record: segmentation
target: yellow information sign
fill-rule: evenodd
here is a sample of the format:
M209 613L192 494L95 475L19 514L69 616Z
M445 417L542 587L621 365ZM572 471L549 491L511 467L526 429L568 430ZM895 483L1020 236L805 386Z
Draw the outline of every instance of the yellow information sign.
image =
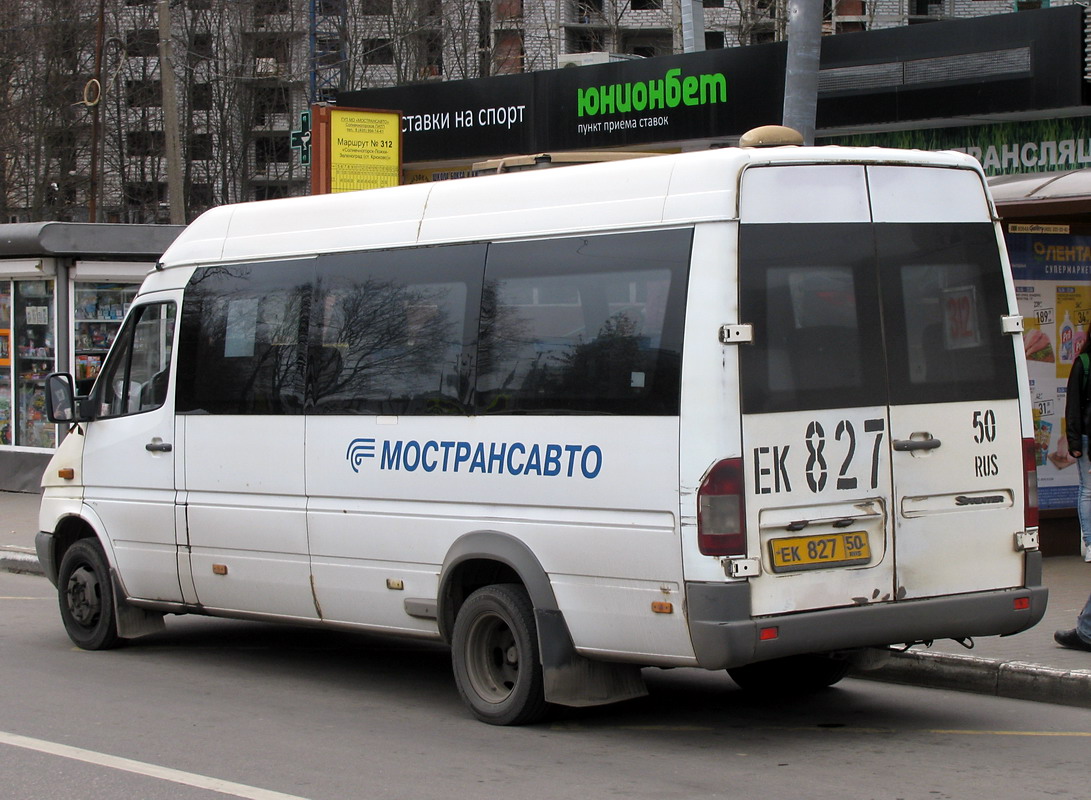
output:
M401 114L396 112L330 108L330 191L334 193L399 185L401 169Z

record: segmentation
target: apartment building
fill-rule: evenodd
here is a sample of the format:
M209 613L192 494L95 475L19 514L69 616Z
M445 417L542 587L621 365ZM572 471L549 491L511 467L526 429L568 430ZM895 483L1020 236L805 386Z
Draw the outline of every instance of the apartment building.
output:
M601 62L612 57L651 57L682 52L682 0L172 0L16 0L0 13L0 150L4 168L0 177L0 223L48 220L166 223L189 220L211 205L307 193L308 173L291 148L289 135L310 103L334 100L338 91L536 71ZM831 34L1002 13L1050 4L1046 0L827 0L824 31ZM703 0L695 19L703 19L704 37L693 37L708 50L783 40L786 0ZM176 140L179 168L171 186L168 153ZM161 50L166 43L172 68L165 83Z

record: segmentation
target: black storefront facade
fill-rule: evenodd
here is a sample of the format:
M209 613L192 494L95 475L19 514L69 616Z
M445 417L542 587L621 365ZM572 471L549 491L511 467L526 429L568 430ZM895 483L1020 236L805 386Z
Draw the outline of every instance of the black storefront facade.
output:
M829 37L822 39L816 143L872 144L940 149L970 149L993 175L1077 168L1091 164L1091 101L1088 94L1085 10L1077 5ZM400 110L403 115L403 144L407 175L419 179L431 170L443 178L464 173L474 161L505 155L581 150L677 151L734 144L746 129L780 121L783 106L786 44L780 43L490 78L344 92L337 98L341 106Z

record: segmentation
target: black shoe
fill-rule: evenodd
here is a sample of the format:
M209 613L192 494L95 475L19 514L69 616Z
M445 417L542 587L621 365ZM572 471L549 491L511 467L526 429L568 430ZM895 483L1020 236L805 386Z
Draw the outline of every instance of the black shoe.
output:
M1075 629L1055 631L1054 637L1055 641L1060 645L1067 648L1087 651L1091 651L1091 644L1080 638Z

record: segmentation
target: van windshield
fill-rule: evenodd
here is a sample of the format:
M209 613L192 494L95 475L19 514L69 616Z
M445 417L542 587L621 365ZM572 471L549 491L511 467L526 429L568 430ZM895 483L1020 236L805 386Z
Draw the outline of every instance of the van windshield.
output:
M856 406L902 405L1016 397L1017 387L1011 339L1002 333L1000 319L1007 311L1002 266L992 225L983 223L741 224L740 229L740 319L754 325L754 345L741 348L744 414Z

